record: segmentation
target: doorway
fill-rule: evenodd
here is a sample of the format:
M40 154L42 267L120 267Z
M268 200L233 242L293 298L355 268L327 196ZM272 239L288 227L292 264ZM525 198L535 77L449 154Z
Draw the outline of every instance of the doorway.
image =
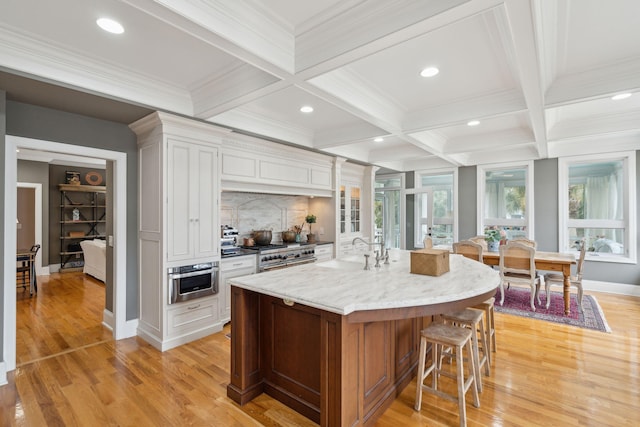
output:
M113 329L113 335L116 340L134 336L136 321L126 322L126 273L127 269L126 248L126 174L127 158L126 153L94 148L59 143L50 141L38 140L7 135L5 145L5 205L4 276L3 337L3 356L4 366L0 365L0 384L6 380L6 372L14 370L16 363L16 311L15 270L7 267L15 264L17 198L17 150L21 148L87 157L104 159L112 165L112 180L109 184L112 189L113 235L108 237L108 245L113 248L112 266L113 312L109 313L105 310L104 323Z
M17 182L17 221L16 225L17 233L17 244L16 249L30 248L34 244L42 244L43 229L42 222L42 206L43 202L42 191L42 184L37 183ZM48 274L42 270L42 252L39 251L35 260L35 265L36 275L43 274Z

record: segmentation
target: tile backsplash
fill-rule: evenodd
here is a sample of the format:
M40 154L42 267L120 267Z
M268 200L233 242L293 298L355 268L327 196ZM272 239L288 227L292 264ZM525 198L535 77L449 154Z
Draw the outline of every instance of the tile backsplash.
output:
M281 231L290 230L295 225L304 225L302 236L305 241L309 225L304 223L309 207L309 198L305 196L291 196L253 193L229 192L222 192L221 197L220 224L232 226L238 229L240 241L245 237L251 237L252 230L272 230L272 243L282 243Z

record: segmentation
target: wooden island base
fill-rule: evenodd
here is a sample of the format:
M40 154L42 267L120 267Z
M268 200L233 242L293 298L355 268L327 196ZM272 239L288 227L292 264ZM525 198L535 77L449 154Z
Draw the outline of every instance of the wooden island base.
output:
M231 328L232 338L231 382L227 389L227 396L242 405L264 392L323 426L370 425L379 417L414 376L418 358L419 332L426 322L421 318L362 323L349 323L346 317L299 304L287 305L280 299L233 287L232 300L233 319Z
M387 317L384 312L370 314L380 321L363 320L362 312L357 316L344 316L299 304L287 304L281 299L232 286L231 367L231 382L227 388L227 396L242 406L264 392L323 426L339 426L372 425L415 375L419 346L419 331L431 322L431 314L443 312L488 297L484 295L466 301L426 308L424 312L414 309L406 310L404 319L396 309Z

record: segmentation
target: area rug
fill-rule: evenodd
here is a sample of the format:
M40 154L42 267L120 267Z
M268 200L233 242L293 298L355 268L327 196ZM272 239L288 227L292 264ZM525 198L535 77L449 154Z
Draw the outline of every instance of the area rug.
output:
M564 316L564 300L561 292L551 292L549 309L546 309L546 294L541 289L540 296L541 306L535 302L536 312L532 311L530 305L530 290L512 286L507 290L505 286L505 294L504 305L500 307L500 289L496 295L495 311L499 312L574 326L605 332L612 332L595 297L588 295L583 295L583 313L579 313L576 293L571 293L570 302L570 316Z

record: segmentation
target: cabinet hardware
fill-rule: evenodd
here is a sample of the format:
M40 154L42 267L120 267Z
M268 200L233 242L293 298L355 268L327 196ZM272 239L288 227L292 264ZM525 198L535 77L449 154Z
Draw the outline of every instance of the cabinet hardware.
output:
M188 307L188 310L192 310L196 309L200 307L200 304L196 304L198 305Z
M292 300L288 299L283 299L283 303L288 306L294 306L295 303Z

